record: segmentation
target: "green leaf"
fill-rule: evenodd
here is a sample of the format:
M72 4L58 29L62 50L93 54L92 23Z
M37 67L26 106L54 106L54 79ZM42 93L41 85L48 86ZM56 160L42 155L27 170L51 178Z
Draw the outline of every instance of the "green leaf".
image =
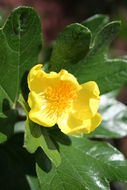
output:
M27 174L27 180L29 184L30 188L30 190L40 190L39 182L38 181L37 177L29 176Z
M93 142L87 139L83 138L79 138L71 137L72 143L69 147L59 143L59 147L62 160L61 165L57 168L52 165L46 156L41 157L41 153L37 155L37 160L36 169L37 173L40 183L42 189L45 190L60 190L58 189L65 190L67 189L72 190L76 190L78 189L83 190L88 189L93 190L91 189L98 190L109 190L109 181L127 181L127 162L122 154L117 150L110 145L106 143L98 142Z
M3 116L0 116L0 143L2 143L6 141L9 137L11 137L14 132L14 126L17 121L18 117L18 113L17 110L11 109L9 104L8 100L4 100L3 103Z
M24 145L30 153L34 153L40 146L43 149L46 154L57 167L60 164L61 160L60 155L55 145L49 135L47 129L34 123L28 119L27 119L25 127L25 138Z
M91 48L87 54L86 56L84 53L84 58L82 59L79 58L79 62L78 60L77 63L73 64L74 63L70 61L69 63L65 64L63 64L64 63L64 59L62 59L62 63L59 60L59 64L58 68L52 60L52 56L51 59L50 66L49 68L59 73L60 69L65 69L69 71L70 73L74 74L77 79L78 79L79 83L83 83L92 80L97 82L99 86L101 94L111 91L120 87L126 83L127 81L127 60L123 58L111 59L107 58L107 53L109 46L114 39L118 33L120 29L120 22L116 21L115 21L108 24L102 29L97 34L95 38L93 46ZM58 42L56 40L56 48ZM62 57L62 52L60 56ZM58 64L58 62L55 63ZM67 56L67 51L66 54Z
M112 60L112 59L103 60L98 58L94 63L94 60L91 60L91 65L88 65L89 61L81 65L80 69L77 68L77 71L75 71L75 76L78 76L80 83L83 83L89 81L96 81L99 86L100 92L102 94L106 93L119 88L127 82L127 60L123 59L116 59ZM99 56L101 56L100 54ZM82 67L82 71L81 69Z
M19 97L18 101L21 105L23 108L26 115L28 115L28 114L30 110L30 108L28 104L25 100L22 94L20 94Z
M70 64L74 65L86 55L89 50L90 43L91 37L91 33L87 28L80 24L72 24L68 26L64 29L64 30L58 37L56 40L56 44L54 46L49 65L49 70L51 71L53 70L58 71L67 66L65 65L70 65Z
M83 25L89 29L92 33L92 37L91 46L93 42L95 38L95 37L100 30L109 22L109 17L105 15L97 14L99 15L95 15L82 22L82 26Z
M0 59L1 61L0 66L0 70L2 74L0 76L0 113L2 113L3 105L3 100L6 99L9 101L11 107L14 107L20 92L21 88L24 93L27 89L26 87L27 79L26 81L27 74L31 67L38 63L38 56L42 43L41 27L40 20L37 14L34 9L26 7L20 7L12 11L5 24L0 30Z
M102 114L102 118L103 118L101 125L92 133L91 132L90 137L111 138L119 138L127 136L127 107L122 103L118 101L113 97L112 98L112 93L108 93L110 94L103 95L101 98L101 100L100 111L98 111Z
M27 120L25 126L25 134L24 145L26 148L30 153L34 153L40 146L46 154L57 167L60 164L61 160L60 154L59 153L48 132L48 129L47 129L42 126L37 125L27 118ZM19 101L23 107L25 111L28 117L29 107L27 103L24 99L22 95L20 95Z

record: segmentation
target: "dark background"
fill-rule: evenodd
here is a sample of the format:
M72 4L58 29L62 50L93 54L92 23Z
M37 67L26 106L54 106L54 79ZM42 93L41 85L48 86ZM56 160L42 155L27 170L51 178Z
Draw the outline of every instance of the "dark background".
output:
M44 37L46 42L50 42L50 41L55 39L59 32L68 24L74 22L79 22L95 14L105 14L109 15L112 20L115 16L123 15L127 20L127 1L125 0L105 0L101 1L99 0L0 0L0 10L6 15L14 8L21 5L25 5L34 7L40 15L43 27Z

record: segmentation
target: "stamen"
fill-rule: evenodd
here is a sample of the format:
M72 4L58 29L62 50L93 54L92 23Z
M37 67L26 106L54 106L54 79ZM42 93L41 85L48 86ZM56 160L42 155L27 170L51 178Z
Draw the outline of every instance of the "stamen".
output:
M58 115L62 115L62 113L69 109L71 109L72 105L72 104L75 100L77 96L77 91L72 84L71 84L67 82L62 82L55 87L54 88L50 86L50 87L47 88L44 94L41 95L44 95L45 93L45 98L46 102L44 103L47 103L47 110L49 110L50 114L53 113ZM45 109L45 107L42 107L42 109Z

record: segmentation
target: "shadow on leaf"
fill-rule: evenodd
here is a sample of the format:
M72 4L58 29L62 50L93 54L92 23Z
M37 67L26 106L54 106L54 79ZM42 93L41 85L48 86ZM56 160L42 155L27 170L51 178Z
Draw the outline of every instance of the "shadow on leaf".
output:
M69 146L71 145L71 141L69 137L70 136L68 136L61 132L61 131L56 124L53 128L48 128L48 132L50 136L53 140L54 142Z
M18 117L18 113L17 110L11 109L9 103L7 99L4 99L2 107L3 111L2 109L4 117L1 117L0 120L0 143L1 143L7 140L14 132L14 126L16 122Z
M51 171L50 170L52 169L52 164L50 160L46 155L42 149L41 148L38 148L37 152L36 150L36 161L38 165L41 169L47 173Z
M28 96L29 91L27 82L27 78L29 71L26 71L23 76L21 82L21 89L24 100L27 102Z

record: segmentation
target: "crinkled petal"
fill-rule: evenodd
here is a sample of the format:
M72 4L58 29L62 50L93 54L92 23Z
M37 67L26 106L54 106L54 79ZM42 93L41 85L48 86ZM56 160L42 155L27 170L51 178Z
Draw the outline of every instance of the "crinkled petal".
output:
M54 72L46 73L42 70L42 66L43 65L39 64L35 66L30 70L30 71L28 75L28 86L30 91L33 91L37 93L38 95L38 93L42 93L47 87L48 86L54 85L58 77L58 74Z
M32 68L28 76L28 84L30 91L28 99L28 102L31 109L29 113L29 118L36 123L43 126L48 127L52 127L57 123L62 132L69 134L82 132L84 133L88 133L94 130L98 126L101 121L101 115L97 111L100 103L99 90L97 84L92 81L79 86L79 84L76 78L65 70L61 70L58 74L54 72L46 73L42 70L42 66L43 65L39 64ZM63 108L62 104L68 107ZM66 105L66 99L68 104L70 107ZM70 98L74 103L69 100ZM61 113L58 112L62 109ZM57 101L60 100L60 103Z
M42 70L42 64L37 64L39 65L34 66L30 71L28 75L28 86L30 91L33 91L39 94L43 92L44 92L47 87L54 87L60 84L62 83L60 82L68 82L72 84L76 89L80 89L80 86L76 79L73 75L69 73L65 70L61 70L59 73L53 72L47 73Z
M50 109L50 105L49 104L44 97L41 96L41 97L33 91L29 93L28 99L28 103L31 109L29 113L29 118L34 122L38 124L46 127L50 127L54 126L57 120L57 115Z
M102 119L101 115L98 113L96 113L96 114L93 118L85 120L81 120L76 117L74 116L76 115L70 114L66 114L66 117L64 117L57 122L58 123L58 127L60 128L63 133L68 134L76 134L83 133L87 134L91 132L96 129L99 125L101 123Z
M80 86L82 87L78 94L78 96L76 100L73 105L73 108L75 116L76 117L79 119L83 120L85 119L89 119L94 116L97 112L98 108L99 108L100 100L99 93L100 95L99 89L97 85L94 81L90 81L90 82L85 83Z
M78 82L76 78L70 73L68 73L68 71L62 69L58 74L60 79L60 81L69 82L74 86L75 86L78 91L79 89L80 91L81 87Z

